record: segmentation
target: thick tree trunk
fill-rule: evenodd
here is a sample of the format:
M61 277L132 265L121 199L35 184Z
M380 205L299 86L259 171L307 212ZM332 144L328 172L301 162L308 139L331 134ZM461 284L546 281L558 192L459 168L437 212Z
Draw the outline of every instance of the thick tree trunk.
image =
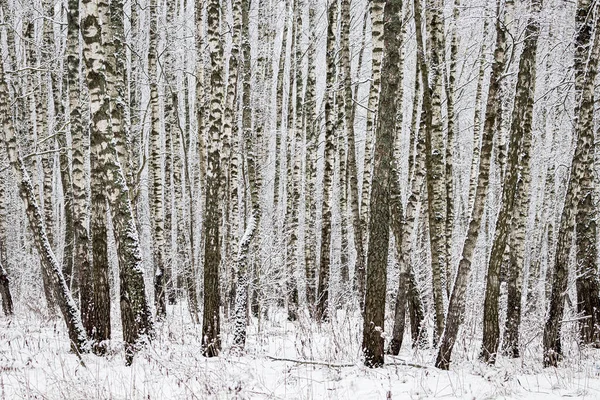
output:
M358 248L357 251L362 250L363 258L367 250L368 238L368 221L370 209L370 196L373 164L374 134L375 123L377 116L377 107L381 83L381 68L383 48L383 8L375 2L371 2L370 11L371 16L372 56L372 64L371 83L369 95L367 115L367 126L365 142L365 151L363 167L363 178L361 194L360 211L360 228L362 231L362 249ZM357 263L354 279L354 284L360 310L364 310L365 282L365 273L364 260Z
M223 48L220 35L220 0L210 0L207 6L208 38L211 56L211 65L212 69L210 81L211 91L210 111L208 123L208 149L206 183L206 206L203 223L204 249L204 304L202 336L203 334L202 348L203 354L208 357L218 356L221 349L220 324L220 299L219 272L221 260L220 231L221 216L219 206L219 191L221 171L220 162L220 137L222 132L223 96L224 89L223 76Z
M384 362L384 337L383 339L386 295L387 264L389 245L390 217L390 194L391 180L398 177L392 175L394 142L397 108L397 93L401 80L400 73L400 37L402 26L400 13L402 8L402 0L386 0L372 3L372 10L384 8L384 25L383 32L384 50L382 72L382 89L379 101L379 113L376 130L373 178L371 192L371 206L369 222L369 244L367 252L367 274L362 346L365 356L365 365L372 367L381 367ZM393 199L393 210L402 214L401 206L395 193Z

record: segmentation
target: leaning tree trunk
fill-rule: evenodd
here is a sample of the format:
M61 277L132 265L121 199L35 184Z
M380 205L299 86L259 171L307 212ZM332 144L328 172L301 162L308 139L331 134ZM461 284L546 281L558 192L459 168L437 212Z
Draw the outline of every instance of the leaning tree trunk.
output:
M400 82L400 37L402 26L400 14L402 7L401 0L379 1L373 2L372 9L384 8L384 25L383 32L384 50L382 72L382 89L379 101L379 116L377 122L375 144L373 178L371 192L371 206L369 224L369 244L367 254L367 273L362 346L365 356L365 365L372 367L381 367L384 362L384 339L382 335L384 328L387 274L387 262L389 246L390 210L390 188L392 179L397 179L397 176L392 176L393 155L397 108L397 94ZM402 214L400 202L395 200L393 210Z
M441 339L435 366L442 369L449 369L451 354L463 316L465 307L465 297L475 248L479 234L484 211L489 182L489 175L494 133L499 110L498 94L499 90L499 80L503 73L506 38L499 18L497 18L496 26L497 36L487 101L486 111L479 163L479 175L473 208L467 233L464 243L448 308L446 328ZM497 13L500 17L500 0L497 1ZM415 18L420 17L418 8L415 8ZM423 74L423 80L428 75Z
M219 271L221 260L220 235L219 231L221 220L219 207L220 179L221 172L219 151L222 125L224 83L223 82L223 47L220 35L220 0L210 0L207 6L208 38L211 56L211 64L212 68L210 80L211 92L210 111L208 123L208 155L207 159L205 217L203 222L204 238L204 304L202 338L202 350L204 355L208 357L217 356L221 349L220 326L220 308Z
M84 34L83 58L86 66L86 79L90 95L90 118L92 122L90 128L92 146L99 146L98 162L102 167L102 177L105 183L111 211L120 270L120 301L124 340L126 344L126 364L131 364L135 351L152 335L152 320L145 289L140 246L126 180L119 163L111 128L108 122L110 118L110 107L105 76L103 72L105 60L104 50L101 44L102 31L98 16L98 7L93 1L85 0L82 4L81 30Z
M576 225L578 210L581 200L585 201L580 184L585 177L586 163L593 162L589 159L590 151L593 147L593 116L594 82L596 74L598 54L600 43L600 30L597 23L590 57L587 67L584 66L592 41L591 0L579 0L577 7L576 21L578 30L576 38L575 67L575 87L576 91L575 120L575 132L576 144L565 201L562 213L558 234L549 311L543 333L544 357L543 363L545 367L556 366L562 355L560 332L564 311L564 304L568 281L568 269L570 262L571 246Z
M506 351L512 354L518 353L518 327L520 323L521 285L524 258L525 230L529 208L530 188L530 168L529 164L532 133L533 104L535 91L537 41L540 29L537 18L542 6L541 0L533 0L532 5L533 15L529 18L526 28L526 37L520 61L510 134L509 158L502 189L502 203L496 226L496 232L489 261L484 309L483 339L481 356L484 361L491 364L495 362L500 339L500 332L498 320L499 275L505 253L509 235L514 235L515 247L511 246L510 257L510 278L508 284L509 294L507 326L507 338Z
M319 322L328 318L329 295L329 282L331 258L331 252L332 212L331 201L333 188L335 124L334 104L335 94L334 86L335 78L335 50L337 10L337 3L333 1L328 5L327 16L327 66L326 83L327 87L325 107L325 118L326 124L325 131L325 162L323 184L320 260L317 293L317 300L315 316Z
M30 178L19 152L15 131L11 117L8 95L9 91L5 80L3 62L0 62L0 114L2 118L2 133L11 166L19 186L19 191L23 201L30 228L33 233L34 242L41 259L41 267L50 278L55 299L66 323L72 350L79 354L88 351L86 334L80 319L79 312L66 283L59 263L52 250L46 234L43 215L38 204Z

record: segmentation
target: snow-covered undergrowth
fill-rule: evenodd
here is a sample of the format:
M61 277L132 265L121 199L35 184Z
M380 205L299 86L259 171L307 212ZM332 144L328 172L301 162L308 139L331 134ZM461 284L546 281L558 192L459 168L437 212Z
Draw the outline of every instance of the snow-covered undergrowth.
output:
M362 366L360 356L360 324L358 318L339 315L330 323L317 326L304 317L297 323L289 323L283 314L271 314L252 322L248 337L247 352L242 356L229 352L231 325L224 325L224 351L219 358L205 359L200 352L201 327L189 323L183 304L170 308L171 313L166 322L156 323L156 339L137 355L131 368L125 366L120 339L112 340L108 356L83 355L84 365L71 353L62 321L44 321L28 315L17 315L11 321L0 317L0 399L334 399L410 399L443 398L478 399L513 398L517 399L600 398L600 351L587 349L580 350L556 369L542 369L539 344L530 343L522 359L512 360L500 358L496 367L486 366L477 361L478 340L457 342L452 372L441 371L431 367L435 354L432 350L412 350L407 336L400 357L389 357L385 368L369 369ZM319 364L296 362L292 360L317 360ZM118 330L113 336L120 337Z

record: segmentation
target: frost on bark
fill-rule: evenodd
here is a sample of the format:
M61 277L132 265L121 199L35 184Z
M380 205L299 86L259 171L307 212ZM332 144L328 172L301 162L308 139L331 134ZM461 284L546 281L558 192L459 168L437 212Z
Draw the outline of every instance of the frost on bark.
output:
M367 252L367 268L362 346L365 356L365 365L372 367L381 367L384 362L384 325L390 225L390 194L391 180L398 178L392 174L394 141L397 109L397 94L400 83L400 35L402 27L400 16L402 5L401 0L374 1L373 8L385 8L383 35L384 48L382 72L382 90L380 95L376 130L373 177L371 192L371 206L369 222L369 244ZM394 212L402 214L401 205L396 200L393 204Z
M104 51L101 40L102 35L98 15L98 7L95 2L87 0L82 3L81 30L84 42L83 57L86 67L86 79L90 94L91 146L98 146L98 161L102 168L102 177L105 183L114 229L120 273L120 301L124 340L126 344L126 364L132 364L134 352L148 339L152 332L152 320L144 285L142 262L138 236L125 177L119 163L110 122L110 107L104 71L105 60Z
M463 246L454 284L448 307L446 325L443 336L441 338L435 365L441 369L449 369L452 350L455 343L462 320L465 308L466 292L470 274L474 251L479 236L489 183L489 176L494 135L499 109L497 98L499 91L499 81L503 71L505 52L505 42L506 38L503 32L500 18L496 18L496 30L497 34L486 108L479 163L479 169L476 192L467 233ZM500 0L497 1L497 15L500 16ZM420 16L416 7L415 17ZM427 75L423 74L423 80Z
M426 12L427 21L426 25L429 29L430 57L428 65L424 66L424 60L420 65L423 76L423 82L428 101L422 102L426 113L426 130L425 134L426 154L426 179L428 198L428 218L429 222L432 274L432 281L435 318L434 343L438 340L444 329L444 287L448 261L446 255L446 221L447 203L446 182L444 158L444 141L442 125L442 95L443 37L442 2L438 0L428 0ZM418 57L426 57L421 48L418 52ZM417 36L418 46L423 46L422 39ZM420 26L416 30L422 30Z
M242 34L242 16L241 1L233 0L231 6L233 20L232 33L232 46L228 66L229 70L223 124L223 152L221 156L222 163L227 167L223 172L223 177L227 190L223 195L223 208L225 217L226 229L224 236L226 251L225 268L232 273L227 282L226 300L224 302L226 308L231 304L233 309L235 305L235 257L230 249L235 249L238 238L239 223L238 212L238 154L240 150L237 112L238 108L238 77L240 69L240 45Z
M327 88L325 106L325 161L323 186L320 259L315 318L319 321L328 319L329 295L329 284L331 257L332 208L331 203L333 188L335 137L335 121L334 104L335 94L334 85L336 72L335 67L335 52L337 9L337 2L333 1L327 7L327 26L326 53L327 69L326 82Z
M51 287L67 328L72 350L79 354L88 351L87 338L79 314L77 307L64 278L60 265L52 250L46 234L43 215L38 204L29 175L19 153L16 136L9 105L8 88L4 75L4 66L0 61L0 116L2 116L2 135L13 172L18 183L20 195L23 201L30 228L33 234L34 242L39 254L42 268L45 274L50 277Z
M90 229L92 260L91 265L84 265L81 273L80 284L82 319L88 335L95 340L94 350L99 353L104 352L102 341L110 339L111 333L109 272L108 249L107 206L106 179L101 159L103 136L90 135L90 173L91 204ZM81 152L77 161L80 165L83 180L83 172L84 132L75 132L74 144L77 148L76 152ZM98 5L98 13L108 20L108 3L101 1ZM84 193L80 193L81 201L85 199L85 185L82 181L79 185ZM85 204L79 204L83 224L84 222ZM111 80L113 70L106 73ZM105 31L103 37L108 35Z
M204 247L204 303L202 337L202 350L204 355L208 357L218 356L221 349L220 324L220 315L219 311L220 303L219 271L221 261L220 230L221 217L219 208L220 178L221 173L220 160L220 137L222 132L223 102L224 93L223 70L223 47L220 35L220 0L209 0L207 7L207 30L212 69L210 79L211 92L210 97L210 110L208 122L207 162L206 181L206 199L203 225Z
M360 223L363 234L362 240L363 240L362 248L363 254L367 251L368 235L367 231L370 208L369 203L370 199L371 181L373 164L374 132L375 123L377 116L377 107L381 83L381 67L383 48L383 9L380 2L371 2L370 9L371 20L372 50L372 66L371 83L369 95L367 115L367 127L365 143L365 152L363 168L363 178L361 194L360 213ZM364 307L365 285L365 268L361 268L361 264L358 264L355 272L354 281L355 290L357 294L359 306L362 311Z
M532 139L532 123L536 73L535 68L538 36L540 31L538 16L542 5L540 0L533 0L532 5L532 14L529 18L525 32L525 41L520 60L510 134L509 158L502 188L502 203L496 226L496 231L489 261L484 309L483 339L481 357L485 362L494 364L500 340L500 332L498 318L499 275L509 237L514 238L514 246L511 246L510 257L510 269L508 283L508 310L505 351L513 356L518 356L518 328L520 321L522 274L524 263L525 230L528 216L531 181L529 164Z
M243 61L242 84L242 128L246 152L245 154L247 179L249 184L249 198L250 212L248 216L244 235L240 241L237 259L237 278L234 317L234 331L233 346L241 350L245 347L246 335L248 302L249 272L249 256L250 246L260 224L261 215L259 202L260 182L257 176L259 173L256 161L256 145L261 138L252 131L252 118L250 101L251 95L251 75L249 12L250 0L240 0L242 17L242 55Z
M148 56L148 64L150 79L150 109L151 116L150 139L150 164L149 173L152 184L150 196L151 200L151 211L153 231L153 247L154 281L156 314L158 318L164 318L166 314L165 246L164 205L163 201L164 189L162 166L162 153L161 128L158 93L159 74L158 59L158 42L156 0L150 0L150 40Z
M592 163L594 147L593 123L594 83L597 72L600 47L600 30L597 18L595 28L595 34L592 41L592 2L588 0L579 0L577 6L576 18L577 32L575 40L575 111L574 134L576 145L570 173L566 196L559 226L550 301L543 337L544 355L543 363L545 367L556 366L562 357L561 332L565 298L567 290L571 248L574 232L577 228L577 244L576 259L581 266L577 275L581 277L578 286L578 302L583 301L579 308L588 306L586 295L592 295L594 286L597 288L597 271L590 277L590 268L596 260L592 247L588 247L590 239L589 233L595 228L593 221L582 221L583 216L590 210L587 197L592 197L592 189L581 186L590 182L586 174L588 164ZM598 329L589 329L585 323L580 325L580 332L585 340L587 334L591 340ZM594 320L598 318L596 314L589 317Z

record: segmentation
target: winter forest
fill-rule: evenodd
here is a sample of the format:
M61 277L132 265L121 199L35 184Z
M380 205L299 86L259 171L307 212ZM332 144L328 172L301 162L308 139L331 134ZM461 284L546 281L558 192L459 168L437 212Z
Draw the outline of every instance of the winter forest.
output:
M257 399L600 398L600 285L597 219L600 196L600 0L0 0L0 335L0 399Z

